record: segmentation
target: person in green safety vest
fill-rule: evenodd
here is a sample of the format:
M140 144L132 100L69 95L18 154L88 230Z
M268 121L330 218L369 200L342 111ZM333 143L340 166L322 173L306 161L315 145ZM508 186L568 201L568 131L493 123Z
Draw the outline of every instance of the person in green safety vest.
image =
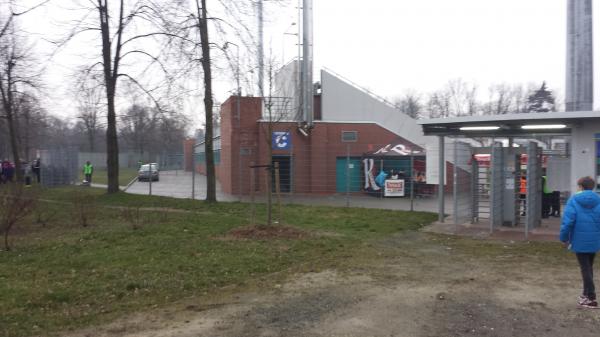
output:
M550 214L550 208L551 202L552 192L547 185L547 176L545 175L543 176L542 177L542 218L548 218Z
M85 181L87 184L91 184L92 181L93 167L89 160L87 161L83 168L83 172L85 177Z

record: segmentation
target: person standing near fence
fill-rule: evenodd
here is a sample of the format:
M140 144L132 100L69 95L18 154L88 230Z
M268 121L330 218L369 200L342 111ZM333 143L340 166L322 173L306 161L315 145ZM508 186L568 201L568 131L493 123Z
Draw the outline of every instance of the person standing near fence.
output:
M92 183L93 167L89 160L88 160L84 166L83 171L85 177L85 181L89 184L91 184Z
M39 184L41 181L41 161L39 157L35 159L32 164L32 171L34 174L36 178L37 183Z
M589 177L583 177L577 181L579 192L572 196L568 201L564 211L559 238L562 243L575 253L579 264L583 281L583 292L578 301L579 305L586 308L598 308L598 305L593 277L593 265L596 254L600 249L600 198L593 190L595 186L595 182L593 178Z
M7 159L5 159L2 164L2 180L4 183L8 183L13 181L14 171L14 167L12 163Z

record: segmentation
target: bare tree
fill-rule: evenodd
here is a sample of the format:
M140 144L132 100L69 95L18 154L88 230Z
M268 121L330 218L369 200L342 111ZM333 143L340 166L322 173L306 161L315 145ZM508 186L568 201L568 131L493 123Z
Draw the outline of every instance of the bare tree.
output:
M33 195L34 191L30 190L26 191L23 185L19 184L11 184L7 185L0 185L0 228L3 233L5 250L9 251L11 249L9 239L9 235L12 229L22 220L32 212L35 207L36 199Z
M101 132L103 123L101 121L102 114L104 109L102 93L102 87L91 81L88 81L86 77L82 77L78 82L76 86L77 90L76 94L78 103L78 113L77 117L84 129L88 143L88 148L90 152L94 152L96 149L96 142L98 133Z
M180 44L182 60L186 68L202 71L203 87L204 125L205 131L204 140L207 183L206 202L216 202L216 182L214 160L214 119L213 109L214 103L212 82L214 71L219 71L219 61L223 58L213 56L212 50L216 49L222 51L230 62L232 58L227 54L226 47L220 47L230 43L238 47L238 56L236 62L240 65L240 46L250 50L252 57L256 54L256 45L252 34L245 21L250 15L250 9L254 2L249 2L226 0L215 2L212 8L213 12L223 12L224 17L211 16L205 0L183 0L178 2L179 6L171 8L169 12L170 19L166 24L169 32ZM239 44L231 43L229 39L237 40ZM241 81L238 71L237 79Z
M196 10L197 14L196 19L201 42L202 56L201 61L204 77L204 99L205 121L205 152L207 183L207 187L206 202L216 202L216 178L214 161L213 126L213 114L212 79L211 66L210 49L209 34L208 30L206 0L200 0L201 4L196 0Z
M48 113L42 108L41 103L36 95L30 92L26 92L17 96L17 104L15 109L17 118L18 142L20 144L21 156L20 158L27 159L31 159L33 154L33 149L38 149L45 143L42 135L47 127L47 119Z
M411 117L417 119L421 117L423 106L421 102L421 98L420 95L413 91L407 91L405 94L395 100L395 105L397 109Z
M273 137L289 137L291 130L296 128L296 123L290 123L292 125L282 130L281 126L284 121L293 121L298 119L298 107L294 105L292 97L287 96L284 88L275 88L275 77L278 66L275 59L270 51L270 56L266 57L264 63L266 67L266 72L267 88L264 99L264 108L261 123L261 127L267 151L267 173L266 177L267 209L267 225L272 225L273 221L273 188L272 183L276 180L273 162ZM275 136L274 132L276 128L283 133L279 136Z
M431 118L443 118L452 116L451 99L450 95L448 92L440 90L441 91L436 91L430 94L427 103L427 109L429 112Z
M169 75L167 68L161 58L170 45L171 37L162 29L163 15L163 6L167 6L171 3L150 0L88 0L80 4L88 9L84 18L77 22L69 35L60 45L64 45L77 36L89 32L99 33L101 42L100 60L85 70L95 78L100 72L101 82L104 88L106 103L106 141L108 184L108 193L115 193L119 191L118 177L119 173L119 151L117 125L116 103L119 83L121 79L126 80L136 86L143 92L160 108L159 100L155 96L160 86L149 87L148 83L143 83L142 79L146 73L148 78L160 77L166 84L172 79ZM156 69L160 72L160 76L156 76ZM116 5L114 11L112 5Z
M443 88L430 94L429 98L427 102L427 107L432 117L447 117L456 116L475 115L481 110L480 104L477 98L477 85L463 81L462 79L452 79Z
M124 139L134 150L142 155L154 144L150 144L150 143L156 135L155 131L156 131L160 113L158 110L136 104L134 104L126 110L126 112L120 117L121 123L120 134Z
M51 0L43 0L31 7L27 8L22 8L19 10L15 10L15 1L11 0L5 1L0 1L0 9L3 11L0 11L0 38L9 33L10 28L14 21L16 17L22 16L40 7L49 2Z

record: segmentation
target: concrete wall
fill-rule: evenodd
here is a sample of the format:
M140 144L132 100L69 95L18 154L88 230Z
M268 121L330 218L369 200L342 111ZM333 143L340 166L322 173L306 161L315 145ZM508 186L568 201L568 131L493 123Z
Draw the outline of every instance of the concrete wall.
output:
M425 149L428 154L434 152L437 147L438 137L424 136L421 125L417 124L416 120L401 112L386 102L370 93L324 69L321 73L322 91L322 120L327 121L350 122L368 122L375 123L384 128ZM433 166L427 165L427 181L433 183L437 183L438 177L438 165ZM428 157L428 162L437 159Z
M418 125L416 120L401 112L393 107L356 86L345 81L327 71L323 70L321 73L322 87L322 119L328 121L336 121L345 122L349 121L372 122L376 123L383 127L415 144L424 145L430 137L423 136L422 127Z
M274 114L285 114L280 119L288 121L293 120L302 115L297 113L300 106L299 98L300 97L299 82L299 64L298 60L294 60L281 67L274 76L274 87L271 96L278 98L277 102L274 102ZM264 95L268 97L269 92ZM278 111L282 109L286 111ZM280 100L285 97L285 100Z
M595 166L596 156L595 134L600 132L600 122L587 122L577 127L573 128L572 135L571 171L571 191L575 192L577 189L576 181L581 177L586 176L590 176L597 179Z

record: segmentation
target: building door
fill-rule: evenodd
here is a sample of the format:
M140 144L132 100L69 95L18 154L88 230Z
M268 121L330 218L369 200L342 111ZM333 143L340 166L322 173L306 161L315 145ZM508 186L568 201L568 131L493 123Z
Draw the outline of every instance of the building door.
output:
M291 160L290 156L280 156L274 155L272 161L273 165L277 162L279 165L279 176L280 192L285 193L289 193L291 190L292 179L291 166ZM273 179L272 189L275 193L276 190L275 177L275 173L274 172Z
M357 192L361 191L362 180L361 173L361 162L360 158L354 158L338 157L336 163L336 192L341 193L345 193L347 189L351 192Z

